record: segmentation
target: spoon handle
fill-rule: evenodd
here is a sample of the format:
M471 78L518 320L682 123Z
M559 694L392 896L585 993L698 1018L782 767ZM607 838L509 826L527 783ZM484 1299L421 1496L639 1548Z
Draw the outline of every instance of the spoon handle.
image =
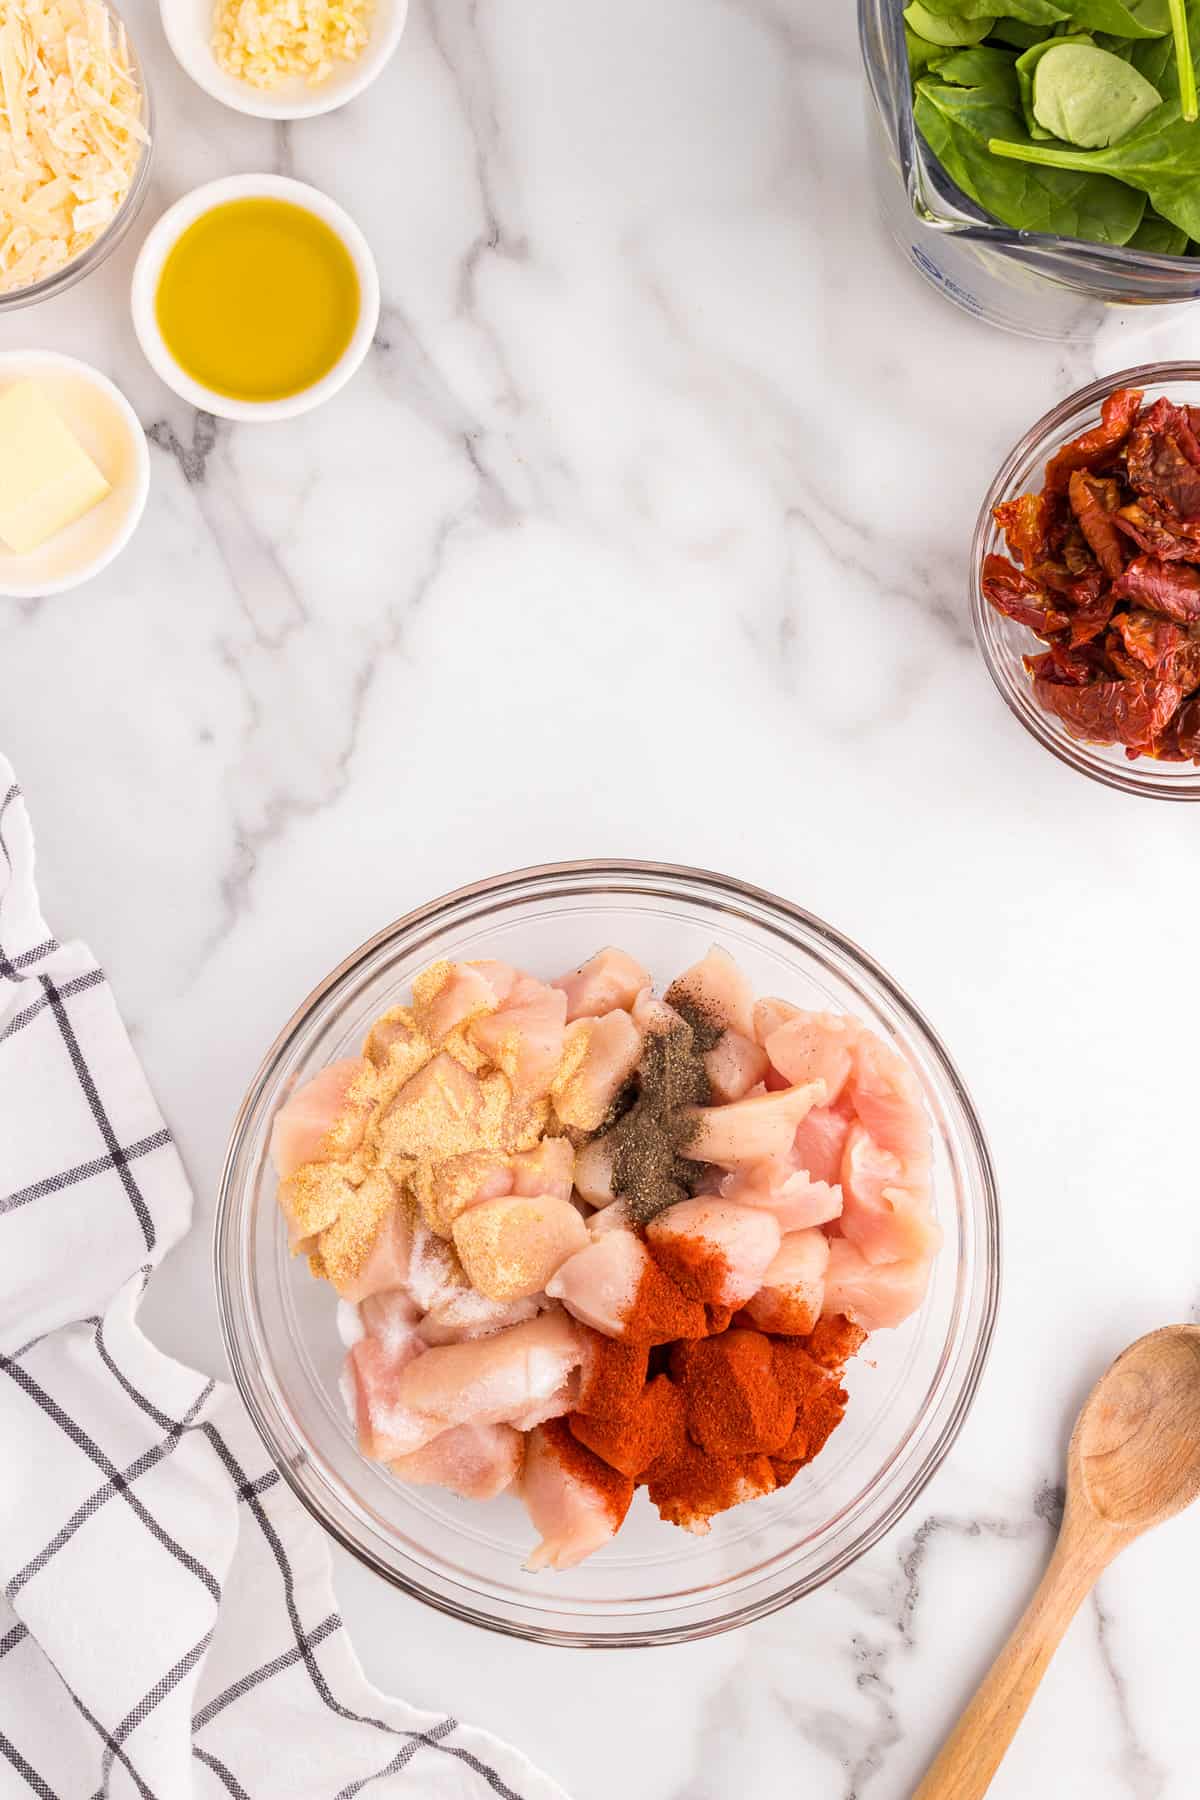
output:
M1110 1558L1101 1539L1089 1531L1077 1533L1063 1529L1046 1572L1026 1610L914 1794L911 1800L979 1800L985 1795L1069 1623Z

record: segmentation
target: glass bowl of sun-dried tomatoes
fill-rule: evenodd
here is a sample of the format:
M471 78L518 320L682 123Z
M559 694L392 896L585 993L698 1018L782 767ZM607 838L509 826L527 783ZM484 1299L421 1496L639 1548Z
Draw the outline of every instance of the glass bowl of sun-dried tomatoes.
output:
M1200 362L1133 367L1083 388L1042 417L1010 452L991 485L976 528L971 565L971 600L976 633L990 674L1011 712L1061 761L1111 788L1155 798L1200 801Z

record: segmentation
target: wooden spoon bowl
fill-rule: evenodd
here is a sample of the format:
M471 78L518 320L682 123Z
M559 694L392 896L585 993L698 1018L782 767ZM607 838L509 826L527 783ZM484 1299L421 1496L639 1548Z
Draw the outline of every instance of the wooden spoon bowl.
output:
M1118 1357L1088 1396L1072 1434L1068 1457L1066 1505L1057 1546L1034 1598L916 1792L912 1800L982 1800L1069 1623L1099 1577L1118 1552L1144 1532L1180 1512L1200 1495L1200 1326L1168 1326L1137 1341Z

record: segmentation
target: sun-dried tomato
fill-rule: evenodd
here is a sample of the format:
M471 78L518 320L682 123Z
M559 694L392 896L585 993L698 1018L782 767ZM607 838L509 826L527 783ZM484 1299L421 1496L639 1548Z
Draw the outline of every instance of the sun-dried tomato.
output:
M1121 389L1103 403L1099 424L1065 446L1048 462L1042 494L1023 494L994 510L1013 558L988 555L980 576L983 596L1000 612L1036 634L1046 649L1024 658L1039 703L1080 739L1123 746L1127 755L1200 760L1200 410L1160 399L1143 412L1141 392Z

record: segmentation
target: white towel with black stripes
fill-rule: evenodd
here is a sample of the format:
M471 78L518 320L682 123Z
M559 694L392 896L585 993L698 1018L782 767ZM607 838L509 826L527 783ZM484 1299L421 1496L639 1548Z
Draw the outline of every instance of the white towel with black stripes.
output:
M137 1304L154 1266L189 1227L189 1184L98 966L83 945L56 943L42 920L34 885L32 837L24 804L7 763L0 761L0 1795L64 1800L343 1800L419 1796L438 1800L564 1800L561 1790L513 1749L449 1716L422 1713L371 1689L334 1607L326 1543L278 1476L234 1392L159 1354L137 1328Z

